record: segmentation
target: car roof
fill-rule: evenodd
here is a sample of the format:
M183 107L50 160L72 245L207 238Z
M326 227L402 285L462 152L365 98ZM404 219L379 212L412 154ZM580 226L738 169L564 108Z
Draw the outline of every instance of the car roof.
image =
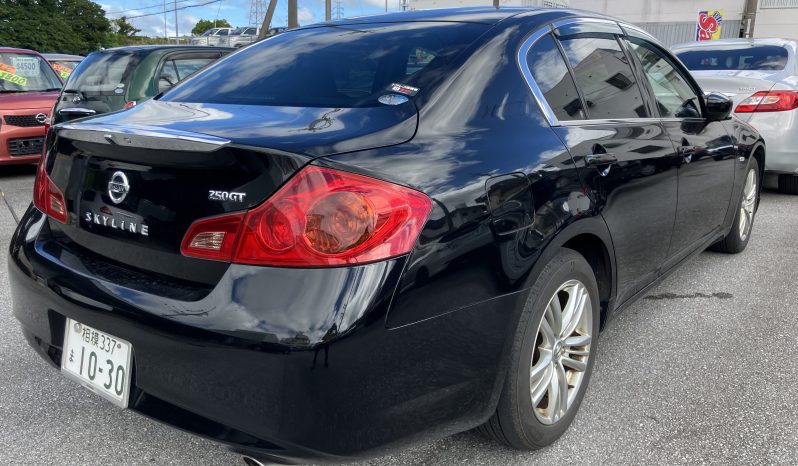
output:
M399 12L352 17L339 20L318 23L307 26L308 28L321 25L337 25L359 23L402 22L431 21L470 22L475 23L494 24L506 18L526 12L544 9L539 7L503 7L499 8L489 7L462 7L460 8L447 8Z
M44 53L40 54L46 59L51 60L81 60L86 57L79 55L66 54L54 53Z
M677 50L716 48L766 45L787 47L788 46L794 49L798 46L798 41L790 39L778 38L737 38L733 39L722 39L710 41L692 42L673 45L670 49Z
M39 55L39 53L33 50L27 49L0 46L0 53L19 53L34 54Z
M105 53L122 51L131 52L149 52L179 50L204 50L208 51L221 50L233 51L234 49L226 47L213 47L203 46L181 45L137 45L135 46L127 46L111 48L98 51L100 53Z

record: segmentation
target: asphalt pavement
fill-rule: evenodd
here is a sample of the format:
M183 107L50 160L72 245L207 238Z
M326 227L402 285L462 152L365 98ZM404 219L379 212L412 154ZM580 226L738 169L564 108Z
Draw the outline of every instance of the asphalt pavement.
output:
M553 446L533 453L508 450L469 432L402 450L391 455L360 463L371 465L430 465L641 464L727 464L798 463L798 384L798 342L796 324L798 261L798 197L765 191L748 249L737 256L705 252L692 260L609 324L599 340L595 372L580 412L570 430ZM11 313L6 271L7 247L16 222L11 212L21 215L30 203L34 170L29 167L0 167L0 304L0 464L112 465L117 464L241 465L240 459L215 443L176 430L133 413L120 410L64 378L27 346Z

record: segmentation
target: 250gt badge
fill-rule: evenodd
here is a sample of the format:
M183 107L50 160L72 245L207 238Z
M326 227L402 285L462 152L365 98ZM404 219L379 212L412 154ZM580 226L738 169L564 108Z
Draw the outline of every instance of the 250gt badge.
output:
M238 192L231 192L223 191L209 190L209 194L208 199L211 200L220 201L243 202L246 196L246 193Z

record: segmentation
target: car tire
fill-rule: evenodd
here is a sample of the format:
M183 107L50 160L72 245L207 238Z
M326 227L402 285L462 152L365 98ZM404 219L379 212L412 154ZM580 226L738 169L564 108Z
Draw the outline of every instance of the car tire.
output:
M798 176L792 175L786 174L788 175L779 175L778 180L778 191L782 193L789 194L798 194Z
M483 435L509 447L524 450L535 450L551 444L565 432L575 417L587 387L594 363L600 316L600 305L596 278L590 266L581 254L569 249L562 249L543 268L532 288L522 311L510 355L510 366L496 410L489 420L477 429ZM558 304L564 316L572 299L576 305L584 296L584 303L574 333L567 333L574 324L574 319L564 319L572 324L563 328L553 345L550 337L557 333L553 324ZM546 392L541 396L541 388L545 385ZM551 382L546 383L546 377L551 377ZM566 398L557 395L566 392Z
M760 189L759 168L756 159L752 160L747 172L739 202L737 206L736 214L732 224L732 228L724 238L711 246L710 249L718 252L734 254L742 252L746 247L750 239L758 203Z

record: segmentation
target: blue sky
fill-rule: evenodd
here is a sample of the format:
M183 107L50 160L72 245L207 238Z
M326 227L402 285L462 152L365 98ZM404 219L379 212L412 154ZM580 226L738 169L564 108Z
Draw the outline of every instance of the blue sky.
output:
M160 14L130 19L135 27L143 31L139 34L153 36L163 36L164 30L163 0L94 0L102 6L109 18L114 18L124 15L129 17L154 13ZM189 32L200 18L206 19L225 18L234 26L246 26L249 22L251 0L222 0L209 5L183 9L178 11L178 24L180 36ZM385 8L385 0L340 0L344 10L344 16L356 16L383 12ZM298 0L298 12L300 24L310 24L324 20L324 0ZM287 22L287 0L279 0L271 26L285 26ZM166 16L167 24L166 30L170 36L174 36L174 11L169 11ZM187 6L204 4L210 0L178 0L177 9ZM399 10L399 0L389 0L389 10ZM167 10L173 10L174 0L167 0ZM266 0L259 0L265 5Z

